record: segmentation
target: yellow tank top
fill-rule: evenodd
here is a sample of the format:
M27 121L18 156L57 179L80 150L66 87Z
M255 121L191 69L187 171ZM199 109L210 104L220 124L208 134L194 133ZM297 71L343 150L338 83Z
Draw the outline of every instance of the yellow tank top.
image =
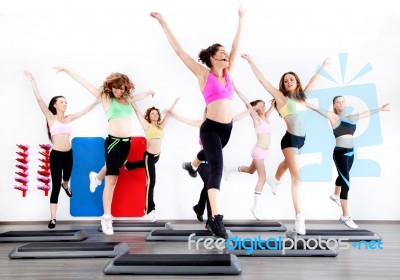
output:
M301 111L306 110L307 108L304 102L296 102L296 101L292 99L287 97L286 102L279 110L280 115L281 113L282 118L286 117L287 115L294 114L298 114L300 110Z
M163 130L161 126L157 126L153 124L150 124L149 127L149 129L145 131L145 134L148 141L152 139L162 139L164 135L164 134Z

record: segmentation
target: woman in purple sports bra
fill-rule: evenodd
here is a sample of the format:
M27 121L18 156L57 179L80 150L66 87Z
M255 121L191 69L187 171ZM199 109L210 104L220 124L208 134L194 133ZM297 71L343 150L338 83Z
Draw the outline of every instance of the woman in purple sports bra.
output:
M238 28L232 46L230 55L221 44L214 44L200 51L198 58L207 68L200 64L186 53L170 29L167 23L160 13L154 12L149 14L159 22L169 42L176 53L179 57L192 72L196 76L207 107L206 119L201 126L200 131L200 137L208 163L210 167L210 174L208 182L208 193L212 214L206 225L213 235L217 237L228 238L223 222L223 215L220 214L218 207L219 190L223 171L223 155L222 150L228 142L231 133L232 125L232 98L234 90L232 82L229 76L229 71L231 70L237 55L237 51L242 28L243 20L247 11L240 6L238 14L239 18Z
M268 156L271 139L272 126L269 120L269 118L274 108L274 101L272 101L270 106L266 112L265 109L265 102L262 100L257 100L250 102L235 86L235 90L240 98L243 100L250 112L250 116L252 117L257 139L257 141L251 152L252 160L251 164L248 166L237 166L225 168L225 179L227 180L231 172L240 172L252 174L257 171L258 176L258 180L256 184L254 195L254 203L250 210L253 215L257 220L261 220L260 205L260 201L263 188L266 181L266 173L264 161Z
M29 71L24 71L24 74L31 83L33 88L34 94L41 110L46 118L48 136L52 144L52 149L50 153L50 168L52 185L52 189L50 197L50 207L51 219L48 225L48 228L53 229L56 225L56 216L59 193L62 187L68 196L72 198L72 193L69 187L69 183L71 175L73 163L73 155L70 140L71 129L72 129L70 122L86 114L98 104L97 100L82 110L74 114L64 115L68 104L64 96L54 96L50 101L47 107L41 96L34 77Z
M305 105L306 94L313 89L319 77L320 69L328 65L329 59L325 60L322 66L311 79L307 85L303 90L299 77L293 72L284 73L281 78L279 85L279 89L275 88L269 81L267 81L250 56L246 54L241 55L249 64L253 72L259 81L268 92L272 95L275 100L276 108L285 122L287 128L287 132L282 139L281 144L281 149L285 159L280 164L276 172L275 178L267 178L267 181L271 186L273 193L276 194L277 186L284 173L289 169L291 180L291 190L296 219L295 222L296 233L303 235L306 233L305 222L305 218L302 212L300 187L301 185L299 170L299 157L305 141L305 124L303 112L307 109Z

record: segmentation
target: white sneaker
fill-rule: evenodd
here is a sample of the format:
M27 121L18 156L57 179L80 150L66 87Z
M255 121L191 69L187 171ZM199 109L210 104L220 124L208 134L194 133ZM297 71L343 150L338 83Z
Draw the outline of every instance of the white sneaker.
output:
M151 212L147 214L148 218L150 222L156 222L156 212L157 211L153 210Z
M254 218L258 220L262 220L259 209L254 206L253 205L250 209L251 213L253 214Z
M267 182L271 188L272 193L275 195L277 194L277 190L279 185L281 182L275 179L277 178L273 177L267 177L266 182L267 180Z
M224 176L225 180L228 180L228 178L232 172L236 172L240 171L238 169L238 167L228 167L224 166Z
M103 217L101 221L102 232L107 235L113 235L114 233L112 223L114 222L110 219L112 218L105 218Z
M341 205L340 198L335 195L336 194L331 194L329 198L333 201L340 207L341 207Z
M305 235L306 231L305 224L305 218L303 214L296 214L296 215L295 227L297 234L304 235Z
M95 192L96 188L100 185L101 185L101 181L98 180L97 177L98 174L97 173L92 171L92 172L89 173L90 185L90 190L92 193Z
M357 226L351 218L349 215L347 218L343 216L341 216L339 220L339 221L343 223L348 227L352 229L357 229L360 227L358 226Z

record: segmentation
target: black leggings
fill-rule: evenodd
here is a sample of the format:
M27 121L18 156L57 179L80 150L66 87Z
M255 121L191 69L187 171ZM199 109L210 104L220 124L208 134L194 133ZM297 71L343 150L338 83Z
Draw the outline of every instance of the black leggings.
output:
M203 123L200 128L200 137L203 147L204 152L210 167L210 175L208 180L207 189L216 188L214 189L219 189L223 172L223 154L222 150L228 142L231 134L232 128L232 122L225 124L221 123L208 119L206 119Z
M138 168L145 168L146 174L146 208L145 210L147 214L154 210L155 210L154 195L154 189L156 181L156 172L155 165L158 161L160 157L160 154L155 155L150 153L146 151L143 156L143 160L132 162L127 161L125 165L126 169L131 170Z
M106 175L120 175L120 168L126 160L129 153L130 147L130 142L131 138L129 137L123 138L109 135L105 140L104 145L105 151L106 171Z
M338 176L335 182L336 186L341 186L340 199L348 200L348 193L350 186L350 170L353 164L354 158L354 149L352 148L335 147L333 154L333 159L337 168Z
M73 163L73 155L72 150L65 152L55 150L51 150L49 159L51 176L52 184L52 189L50 199L50 203L57 204L62 182L63 181L69 181L71 176L72 169Z
M196 206L196 213L203 215L206 206L207 204L207 218L211 217L211 208L208 200L207 185L208 180L210 175L210 171L209 167L207 163L201 163L197 170L204 184L202 191L201 191L198 203Z

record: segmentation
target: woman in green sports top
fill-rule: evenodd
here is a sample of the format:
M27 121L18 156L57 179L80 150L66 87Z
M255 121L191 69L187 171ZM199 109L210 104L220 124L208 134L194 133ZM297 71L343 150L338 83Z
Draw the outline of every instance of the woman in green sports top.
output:
M161 114L158 108L152 107L147 109L144 115L141 112L135 101L131 101L132 106L144 130L147 141L147 148L143 156L143 160L132 162L126 161L125 166L126 170L132 170L138 168L145 168L146 172L146 206L145 212L151 222L156 222L156 213L154 199L154 190L156 179L156 172L155 165L158 161L160 157L162 140L164 133L164 129L170 118L175 106L180 98L176 98L165 117L161 120Z
M302 210L300 188L301 183L299 173L299 156L305 140L305 126L303 113L306 108L305 101L307 93L313 89L318 79L320 70L319 69L304 89L302 88L299 77L293 72L288 72L282 75L279 85L279 89L277 89L268 81L264 77L249 55L243 53L242 57L249 63L253 72L259 81L275 100L276 107L284 120L287 127L287 131L281 142L281 147L284 159L280 164L276 172L275 178L267 178L267 182L271 185L273 193L276 194L276 188L285 171L289 169L291 180L291 187L292 199L296 215L295 228L297 233L303 235L306 233L305 220ZM327 66L329 59L325 59L321 68Z
M111 211L111 206L114 190L118 179L120 167L123 165L128 155L130 147L131 127L131 119L133 112L131 102L143 99L150 95L155 95L152 91L142 93L134 96L133 93L135 86L128 76L120 73L113 73L106 78L101 88L99 89L92 85L79 75L69 69L62 67L54 67L59 72L64 72L88 90L93 95L100 100L107 117L109 125L109 134L105 141L106 179L103 194L103 201L104 215L101 221L102 232L108 235L113 235Z

